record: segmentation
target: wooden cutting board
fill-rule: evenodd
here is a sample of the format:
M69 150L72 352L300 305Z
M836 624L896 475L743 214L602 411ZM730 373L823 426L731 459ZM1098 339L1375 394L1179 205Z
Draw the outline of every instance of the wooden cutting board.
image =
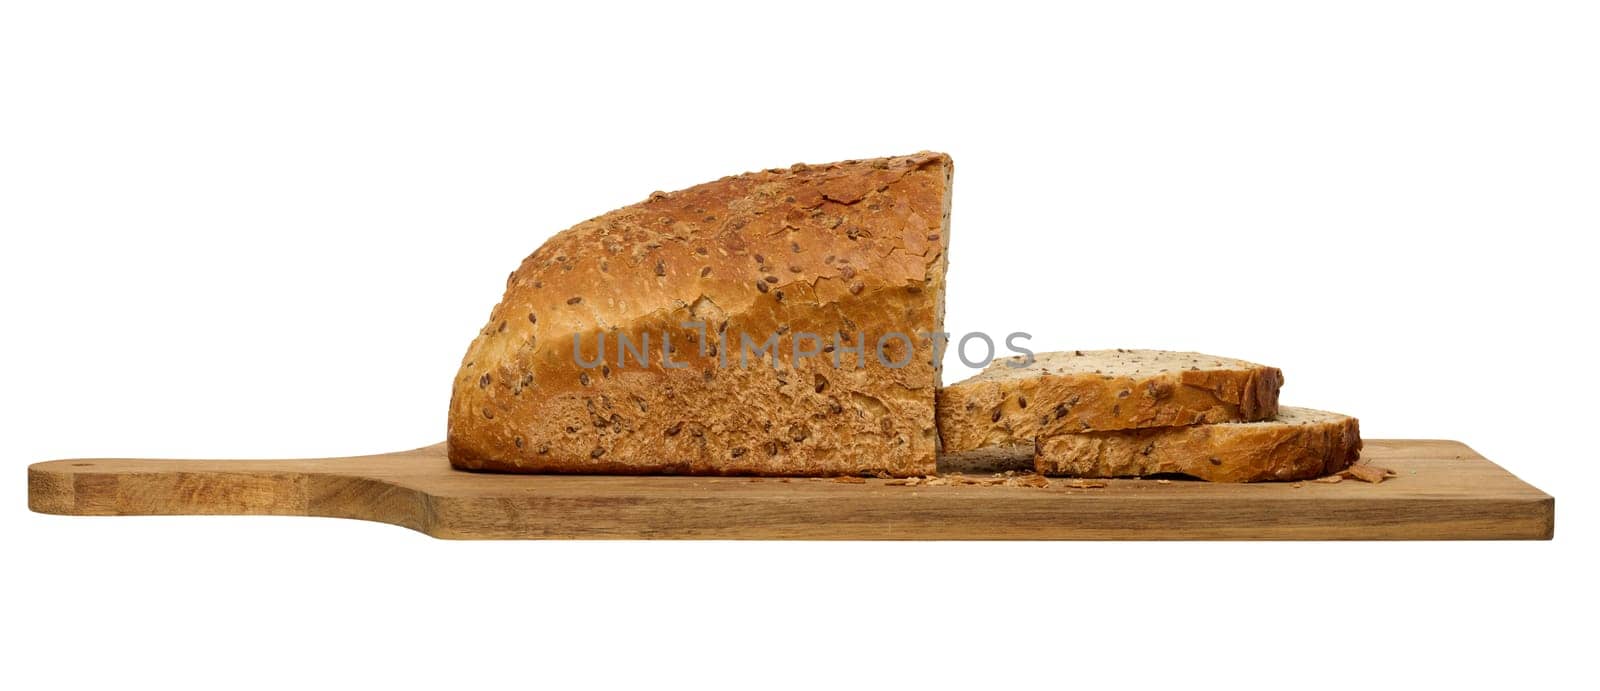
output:
M36 463L29 468L29 507L37 512L72 515L285 515L353 518L391 523L444 539L611 538L874 540L1063 539L1108 540L1551 539L1554 499L1454 440L1368 440L1363 458L1399 474L1386 482L1215 484L1191 481L1113 480L1104 488L1074 488L1058 478L1051 488L992 486L903 486L872 479L860 484L818 479L508 475L463 472L450 469L442 444L410 451L348 458L266 461L81 459Z

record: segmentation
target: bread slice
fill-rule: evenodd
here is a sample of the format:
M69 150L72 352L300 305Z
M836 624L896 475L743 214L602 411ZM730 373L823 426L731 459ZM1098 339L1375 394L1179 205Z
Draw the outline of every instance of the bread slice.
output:
M1042 474L1093 477L1143 476L1172 473L1218 482L1244 482L1312 479L1342 471L1359 459L1361 446L1358 419L1334 413L1295 407L1282 407L1275 420L1059 435L1040 438L1036 443L1035 470Z
M952 163L944 153L923 154L776 169L734 176L650 198L579 224L550 238L510 275L504 295L464 357L453 388L449 419L449 458L459 468L526 472L805 475L876 474L912 476L934 472L937 443L933 404L940 382L930 334L941 331Z
M1283 376L1278 369L1244 361L1189 352L1113 349L1038 353L1030 365L1021 356L995 361L977 375L939 391L938 425L945 451L958 452L993 446L1032 445L1037 437L1080 432L1270 419L1277 413L1277 399Z

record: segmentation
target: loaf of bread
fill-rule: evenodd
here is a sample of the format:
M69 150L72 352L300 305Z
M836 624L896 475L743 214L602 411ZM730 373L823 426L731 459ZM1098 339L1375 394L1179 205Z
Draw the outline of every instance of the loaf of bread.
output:
M879 474L910 476L934 472L937 445L933 403L940 382L930 334L941 331L952 163L944 153L922 154L769 170L729 177L676 192L663 193L579 224L552 237L510 274L504 296L468 350L455 380L449 416L449 458L458 468L525 472L804 475Z
M1028 364L1023 356L997 360L976 375L939 391L938 424L945 451L960 452L994 446L1032 445L1037 438L1071 433L1270 419L1277 413L1278 392L1284 378L1278 369L1243 361L1188 352L1121 349L1040 353Z
M1275 420L1055 435L1036 440L1035 470L1042 474L1097 478L1180 474L1215 482L1240 482L1301 480L1317 478L1342 471L1359 459L1361 446L1358 420L1344 415L1302 408L1282 407Z

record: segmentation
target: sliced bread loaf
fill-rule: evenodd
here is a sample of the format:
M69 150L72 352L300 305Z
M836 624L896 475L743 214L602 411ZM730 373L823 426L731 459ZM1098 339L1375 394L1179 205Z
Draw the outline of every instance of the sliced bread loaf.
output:
M1036 438L1070 433L1269 419L1277 413L1277 399L1283 376L1278 369L1244 361L1189 352L1114 349L1039 353L1029 365L1020 356L996 361L975 376L940 390L937 410L939 430L945 451L958 452L993 446L1032 445Z
M464 356L453 390L449 418L449 459L458 468L527 472L824 475L878 473L905 476L934 473L937 442L933 409L940 378L929 334L941 331L952 165L945 154L925 152L914 155L777 169L728 177L619 208L554 235L510 274L503 297Z
M1282 407L1275 420L1055 435L1036 441L1035 470L1042 474L1103 478L1174 473L1217 482L1241 482L1312 479L1342 471L1360 458L1361 442L1357 418L1305 408Z

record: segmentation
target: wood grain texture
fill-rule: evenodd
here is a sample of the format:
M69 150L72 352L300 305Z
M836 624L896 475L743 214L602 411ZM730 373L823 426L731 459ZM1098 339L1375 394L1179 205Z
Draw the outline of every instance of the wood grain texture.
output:
M450 539L565 538L599 539L1126 540L1366 540L1551 539L1554 500L1458 442L1429 440L1368 440L1363 458L1400 474L1387 482L1220 484L1183 481L1113 480L1103 489L1076 489L1059 480L1049 489L995 486L892 486L879 479L856 484L814 479L752 481L748 478L518 475L472 473L450 469L443 444L402 452L361 457L272 461L80 459L37 463L29 467L29 507L37 512L73 515L285 515L351 518L385 522Z

